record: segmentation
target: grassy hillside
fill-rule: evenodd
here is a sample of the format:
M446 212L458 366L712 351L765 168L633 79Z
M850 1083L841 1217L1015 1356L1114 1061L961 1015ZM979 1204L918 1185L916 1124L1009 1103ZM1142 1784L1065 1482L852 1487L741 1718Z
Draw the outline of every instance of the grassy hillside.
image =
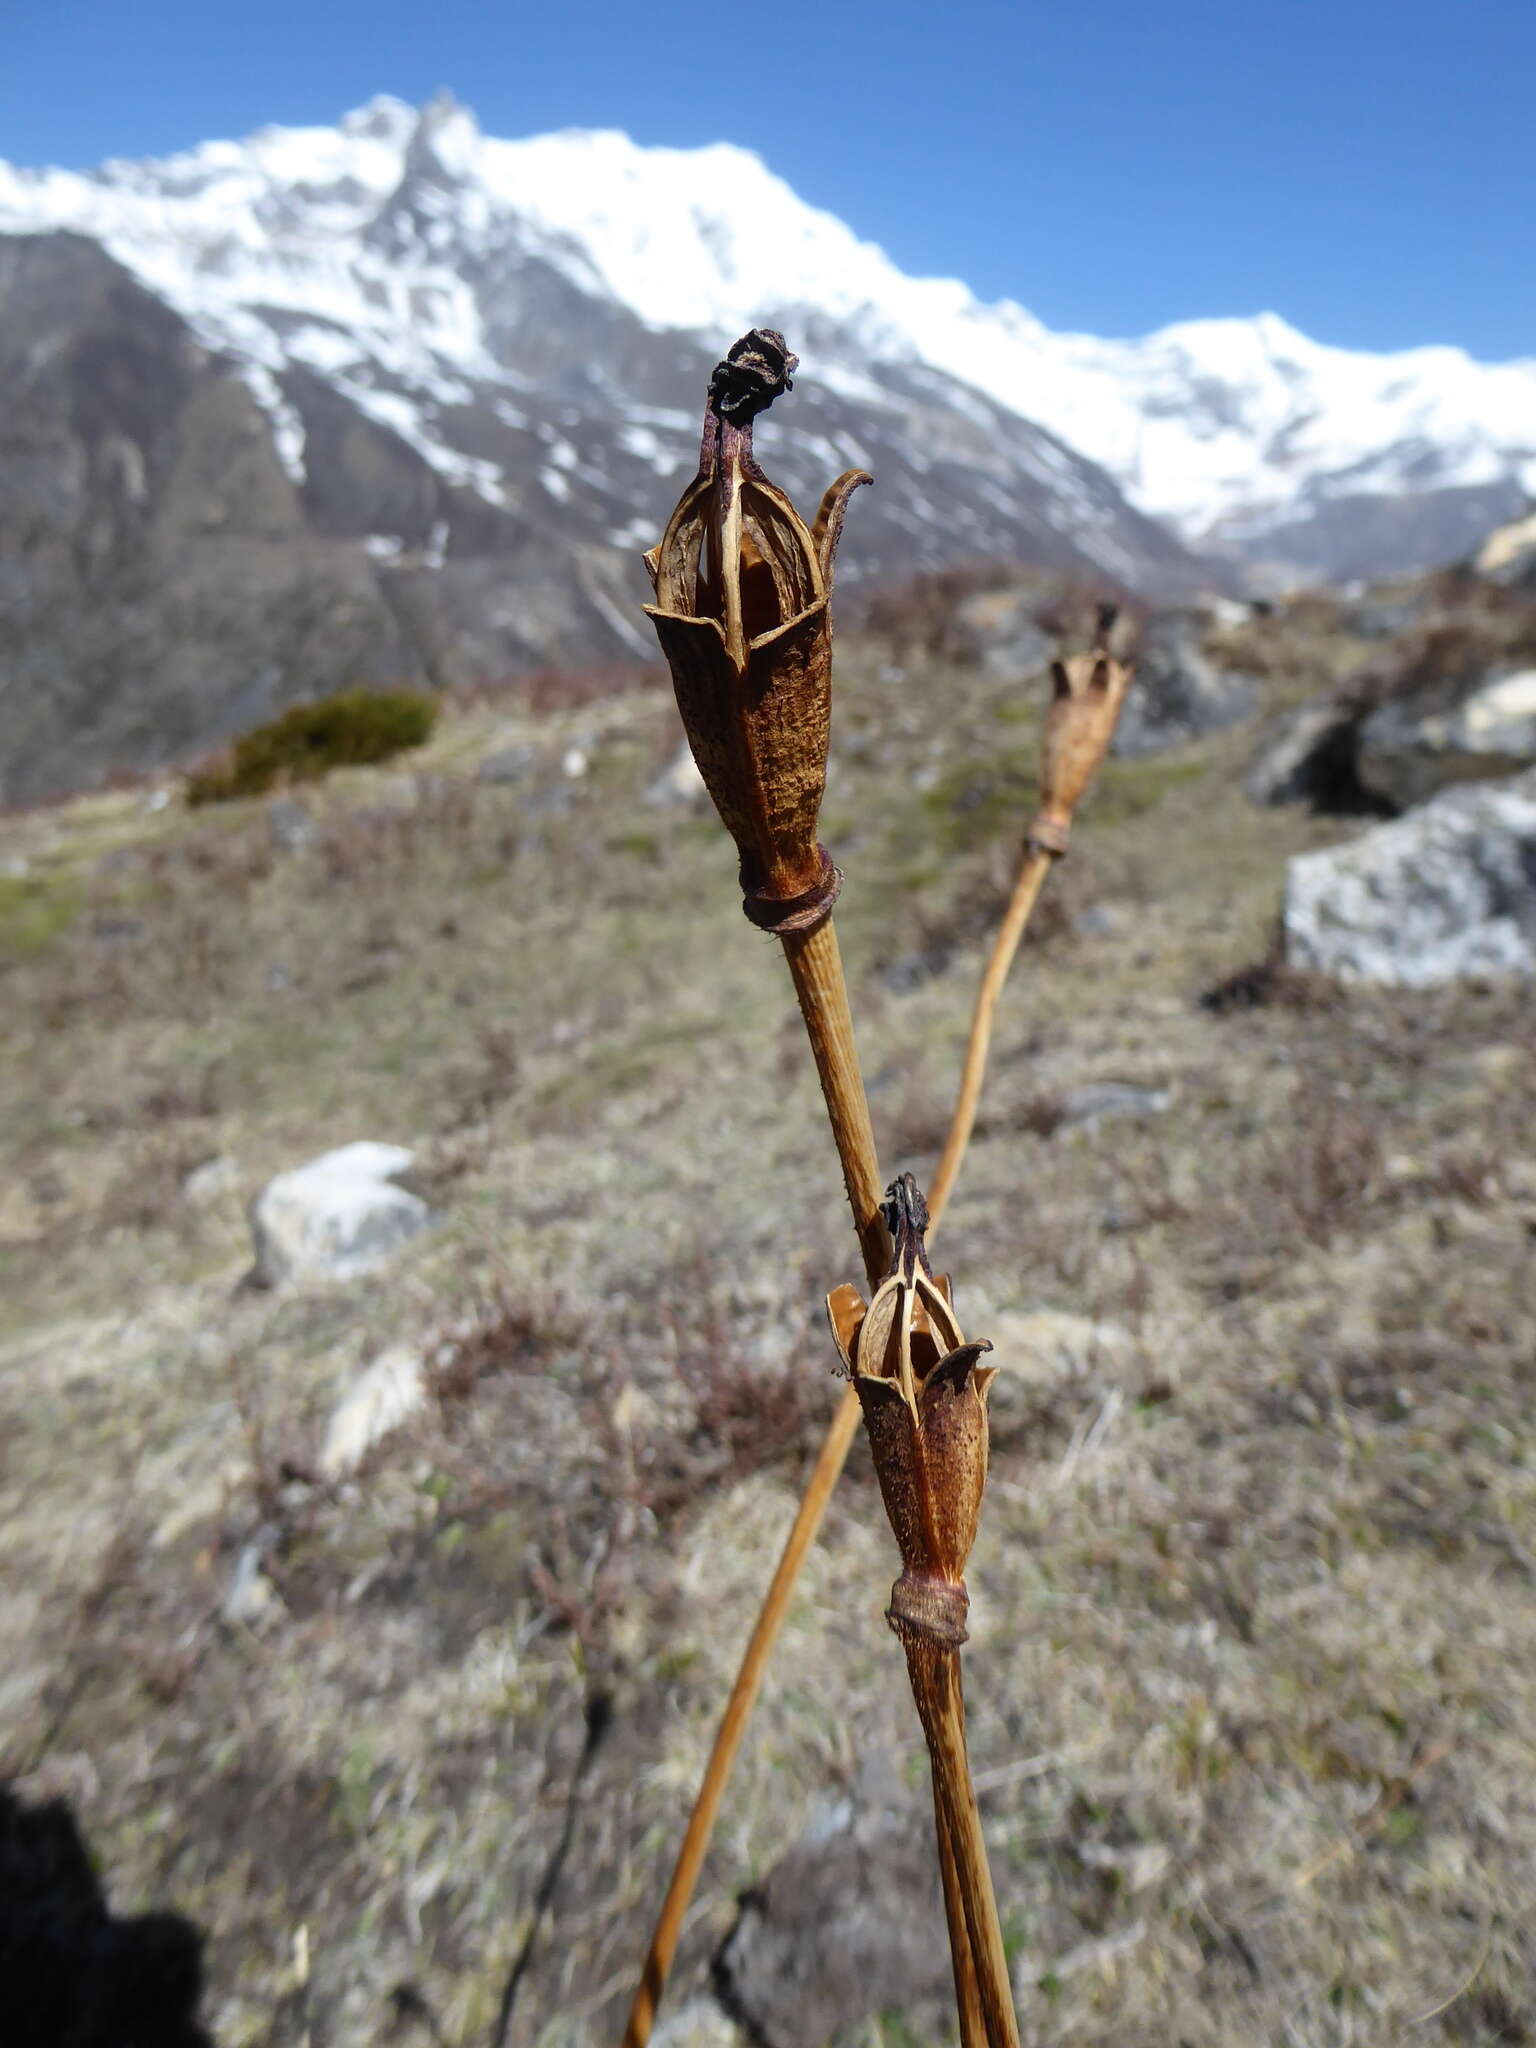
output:
M209 2017L221 2045L486 2041L552 1851L572 1818L564 1879L519 1991L510 2040L550 2047L612 2041L737 1652L835 1392L819 1301L858 1261L778 950L741 918L727 837L700 804L650 797L679 740L671 701L644 693L536 715L502 702L449 715L407 768L348 771L295 799L189 811L126 791L0 821L7 1082L0 1105L1 1729L20 1790L73 1802L120 1911L175 1905L209 1931ZM1246 732L1108 771L1003 1005L989 1096L942 1244L968 1333L996 1341L995 1470L973 1566L972 1747L1029 2043L1501 2043L1535 2039L1536 1753L1529 1674L1536 1666L1536 1060L1526 994L1496 989L1346 998L1271 974L1213 1009L1199 998L1266 954L1286 856L1357 828L1246 804ZM884 1167L929 1173L942 1138L978 964L1033 796L1034 692L851 644L843 653L824 837L849 877L839 917ZM883 1606L896 1564L860 1447L802 1587L689 1925L673 1997L674 2043L738 2040L704 1988L736 1901L880 1752L922 1816L922 1750ZM359 1136L409 1144L440 1223L377 1279L294 1298L250 1291L244 1203L272 1172ZM434 1399L339 1488L316 1475L324 1418L361 1361L402 1341L431 1358ZM947 1967L936 1921L932 1994L850 2030L846 2044L947 2039ZM1112 1080L1166 1093L1165 1108L1093 1121L1081 1090ZM514 751L513 781L478 780L482 760Z

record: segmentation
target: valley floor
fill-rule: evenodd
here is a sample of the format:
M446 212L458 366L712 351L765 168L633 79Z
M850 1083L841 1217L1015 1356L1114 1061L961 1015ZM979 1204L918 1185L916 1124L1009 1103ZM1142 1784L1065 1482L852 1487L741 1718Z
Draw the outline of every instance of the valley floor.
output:
M837 1389L819 1302L857 1263L820 1102L777 951L740 918L726 837L694 800L659 785L678 739L670 700L641 694L533 717L502 704L458 713L408 766L344 775L284 808L152 809L133 791L0 821L7 1068L0 1122L0 1764L23 1796L71 1803L119 1913L175 1908L207 1931L207 2020L221 2047L488 2042L556 1845L570 1837L550 1916L532 1942L506 2039L543 2048L612 2043L738 1651ZM1005 998L982 1121L941 1245L967 1332L996 1343L995 1464L972 1571L971 1738L1027 2043L1143 2048L1536 2041L1536 1042L1518 990L1342 996L1273 973L1247 1006L1198 999L1267 952L1286 855L1358 828L1245 803L1242 733L1108 772ZM933 1170L983 949L1031 806L1035 708L1016 688L951 670L897 674L856 645L844 656L824 837L849 875L839 918L885 1169ZM743 1895L847 1800L925 1828L922 1750L883 1608L895 1558L860 1446L796 1600L687 1929L662 2041L736 2043L708 1976ZM361 1136L408 1144L440 1224L378 1277L305 1295L251 1291L244 1204L272 1172ZM427 1358L432 1398L341 1485L317 1473L324 1420L358 1365L395 1343ZM843 2048L950 2037L941 1922L904 1948L900 1994L837 2019ZM813 2048L824 2007L788 1979L760 2037ZM928 1911L891 1857L891 1928ZM481 780L485 757L533 763Z

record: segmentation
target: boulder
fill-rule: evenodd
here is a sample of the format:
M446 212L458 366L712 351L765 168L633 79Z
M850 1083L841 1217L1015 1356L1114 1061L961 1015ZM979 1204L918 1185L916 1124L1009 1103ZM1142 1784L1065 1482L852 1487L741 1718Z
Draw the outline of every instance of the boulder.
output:
M1409 808L1450 784L1505 775L1536 760L1536 667L1525 664L1499 670L1445 697L1392 699L1372 711L1359 728L1356 769L1364 787L1400 808Z
M1290 965L1347 981L1421 989L1469 976L1536 976L1536 770L1507 781L1447 790L1402 818L1372 828L1350 843L1293 858L1288 867L1284 913L1285 947Z
M958 660L975 663L986 676L1002 680L1034 674L1044 669L1053 654L1053 641L1033 618L1042 598L1037 588L977 592L957 604L947 638L947 647Z
M1141 635L1136 651L1136 671L1113 744L1114 753L1133 758L1162 752L1245 720L1257 708L1262 690L1258 679L1248 674L1219 668L1202 649L1206 620L1199 612L1172 612L1155 615Z
M252 1203L250 1218L256 1256L256 1280L272 1286L350 1279L380 1268L399 1247L429 1226L433 1214L420 1198L395 1183L414 1160L408 1148L371 1141L357 1141L324 1154L269 1181Z
M1332 696L1320 696L1315 703L1284 713L1264 727L1242 785L1252 803L1317 803L1320 809L1330 809L1320 796L1346 772L1353 779L1358 715Z

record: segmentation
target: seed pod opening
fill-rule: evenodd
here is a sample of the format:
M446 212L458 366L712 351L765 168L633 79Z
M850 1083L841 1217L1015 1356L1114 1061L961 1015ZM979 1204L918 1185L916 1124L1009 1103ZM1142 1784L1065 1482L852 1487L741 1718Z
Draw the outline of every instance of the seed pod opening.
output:
M915 1633L954 1648L965 1640L965 1566L974 1541L986 1478L988 1447L986 1400L997 1369L977 1364L991 1344L966 1342L955 1317L948 1281L931 1275L923 1244L927 1209L912 1177L906 1174L889 1189L885 1213L896 1246L892 1270L867 1306L851 1286L838 1287L828 1299L829 1322L842 1362L859 1396L883 1501L904 1562L887 1614L900 1634Z
M656 627L694 757L720 816L736 842L747 915L766 929L805 931L826 917L842 881L816 836L830 729L832 566L847 498L869 475L851 470L829 487L812 528L761 470L752 451L752 421L790 382L797 360L774 330L754 330L735 344L710 381L697 475L683 493L658 547L645 557L657 602L646 608Z
M1029 834L1029 844L1059 856L1067 851L1074 812L1107 753L1134 673L1134 664L1117 659L1109 652L1109 636L1116 620L1116 607L1104 606L1100 611L1094 647L1088 652L1052 661L1053 698L1047 713L1042 744L1041 802Z

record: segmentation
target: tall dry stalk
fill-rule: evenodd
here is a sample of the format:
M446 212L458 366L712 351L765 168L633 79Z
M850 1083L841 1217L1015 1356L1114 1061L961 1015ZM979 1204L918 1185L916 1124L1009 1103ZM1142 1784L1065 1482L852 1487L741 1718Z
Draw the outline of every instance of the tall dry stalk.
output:
M1116 621L1116 608L1100 607L1093 650L1052 664L1053 695L1043 738L1040 806L1025 842L1024 858L987 962L975 1004L954 1112L928 1197L934 1225L946 1207L973 1130L985 1072L997 1004L1047 874L1068 849L1075 810L1107 752L1132 678L1132 667L1109 654L1109 637Z
M843 880L816 838L830 723L830 582L846 499L868 476L849 471L828 489L812 529L763 475L752 450L752 421L790 383L797 360L772 330L752 330L716 368L706 406L698 474L682 496L660 545L647 559L658 602L649 609L669 663L689 743L722 819L737 843L746 915L780 938L810 1041L868 1276L873 1286L890 1257L878 1163L831 910ZM833 1419L730 1696L654 1933L624 2033L625 2048L644 2048L726 1783L798 1573L845 1460L860 1413L850 1390Z
M909 1173L891 1184L884 1213L894 1241L890 1272L867 1305L852 1287L839 1287L828 1299L829 1321L841 1360L860 1401L881 1494L903 1563L886 1615L905 1650L912 1689L929 1751L941 1841L947 1842L986 2048L1018 2048L1017 2023L991 1875L968 1763L959 1659L969 1602L963 1574L980 1518L988 1457L987 1397L996 1369L978 1364L989 1343L967 1343L956 1320L948 1281L934 1279L924 1241L930 1218L916 1182Z
M658 599L650 611L668 660L692 749L722 818L738 844L746 915L781 938L818 1071L870 1285L885 1272L900 1202L881 1212L878 1165L831 911L843 879L814 836L824 782L830 714L830 589L833 561L848 496L869 477L849 471L827 490L812 530L763 475L752 452L751 422L790 382L796 359L772 330L753 330L717 365L706 410L699 469L648 563ZM1010 2048L1017 2036L985 1850L967 1767L957 1642L933 1642L892 1616L906 1645L914 1693L933 1761L937 1836L963 2048ZM723 1716L629 2015L624 2048L644 2048L725 1786L799 1570L844 1463L865 1397L854 1374L827 1433ZM962 1089L933 1220L950 1191L974 1116L986 1037ZM1052 728L1048 728L1043 824L1051 853L1062 851L1075 796L1063 781L1052 811ZM1039 889L1022 879L998 946L992 1006ZM1058 701L1075 693L1058 668ZM887 1288L902 1267L899 1241ZM1031 836L1032 857L1050 863Z

